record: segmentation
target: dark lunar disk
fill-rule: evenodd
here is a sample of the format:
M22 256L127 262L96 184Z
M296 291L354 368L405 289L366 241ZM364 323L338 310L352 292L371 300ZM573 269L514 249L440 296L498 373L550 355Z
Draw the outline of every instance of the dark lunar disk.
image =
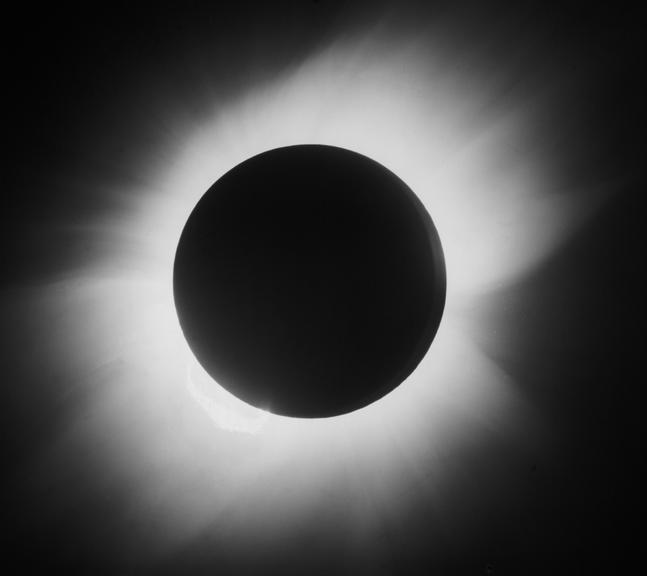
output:
M440 322L445 302L446 277L441 245L432 220L414 193L396 175L369 158L341 148L319 145L298 145L272 150L247 159L220 178L197 203L182 232L174 264L174 296L181 327L195 356L215 381L245 402L276 414L298 417L328 417L350 412L372 403L398 386L416 367L429 348Z

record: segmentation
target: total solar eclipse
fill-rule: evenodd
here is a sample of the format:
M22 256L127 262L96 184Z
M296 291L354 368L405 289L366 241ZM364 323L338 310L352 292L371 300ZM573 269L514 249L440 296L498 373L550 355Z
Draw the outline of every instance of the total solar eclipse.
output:
M199 362L215 381L244 402L276 414L301 418L329 417L351 412L378 400L401 384L425 356L437 331L445 304L446 278L442 246L431 218L413 191L391 171L367 157L345 149L321 145L299 145L269 150L238 164L214 183L195 206L183 229L175 256L173 280L175 304L184 336Z

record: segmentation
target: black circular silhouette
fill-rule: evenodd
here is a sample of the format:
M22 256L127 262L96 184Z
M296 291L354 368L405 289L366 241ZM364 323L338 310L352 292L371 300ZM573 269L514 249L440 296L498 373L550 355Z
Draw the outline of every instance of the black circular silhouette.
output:
M298 417L327 417L347 413L370 404L398 386L421 361L435 336L444 308L446 284L444 259L438 234L424 206L402 180L377 162L347 149L320 145L297 145L271 150L250 158L227 172L205 193L192 212L181 235L174 263L174 297L181 327L195 356L215 381L245 402L276 414Z

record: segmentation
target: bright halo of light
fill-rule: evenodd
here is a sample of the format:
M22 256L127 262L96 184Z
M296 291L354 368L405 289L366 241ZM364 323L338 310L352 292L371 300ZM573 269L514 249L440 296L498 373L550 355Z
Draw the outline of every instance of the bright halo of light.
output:
M60 352L78 371L79 385L88 389L83 414L59 439L53 451L81 451L94 463L96 474L128 487L134 529L146 534L161 556L225 517L220 534L222 546L243 546L236 536L244 526L247 540L277 539L320 510L329 489L353 493L354 520L346 527L359 555L377 531L372 502L384 502L386 517L399 518L421 478L432 485L439 503L459 465L451 459L455 451L480 439L504 436L514 449L538 443L549 433L500 367L482 353L471 337L476 312L487 291L514 283L546 259L583 220L582 205L568 196L553 193L561 184L559 172L533 143L543 135L535 114L544 104L540 96L508 106L505 113L489 110L486 104L497 86L452 64L447 47L420 40L394 45L372 37L340 40L269 81L255 85L197 122L173 120L167 134L159 137L174 142L174 152L142 167L128 188L105 190L122 205L114 215L92 224L91 236L102 238L108 248L106 257L49 287L39 304L62 315ZM273 148L300 143L330 144L359 152L383 164L406 182L426 206L439 232L447 265L447 303L438 334L425 358L406 381L383 399L361 410L335 418L312 420L280 417L246 406L209 379L187 348L175 312L172 290L173 259L182 228L198 199L225 172L251 156ZM269 518L281 518L281 528L267 535Z

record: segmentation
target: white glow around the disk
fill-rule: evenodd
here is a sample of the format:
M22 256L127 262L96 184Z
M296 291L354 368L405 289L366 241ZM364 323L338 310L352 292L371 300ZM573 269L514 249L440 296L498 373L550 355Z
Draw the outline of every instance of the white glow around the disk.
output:
M435 505L442 508L450 480L460 475L461 463L453 456L465 447L503 437L512 450L530 447L548 433L503 372L479 350L470 332L481 297L490 290L515 282L545 259L576 226L582 216L581 205L554 191L561 183L558 172L533 143L542 136L533 116L543 101L518 102L504 114L487 109L497 87L461 71L443 50L422 41L399 46L347 40L315 55L270 82L252 87L198 122L181 122L172 108L167 131L159 130L159 150L174 149L132 176L130 189L106 189L106 194L122 203L114 216L94 224L91 234L104 240L108 256L48 289L41 305L67 319L59 325L62 353L78 369L79 385L88 389L80 416L57 442L52 459L78 454L92 463L95 477L125 489L134 531L161 555L209 527L219 533L219 545L230 550L241 546L240 531L262 549L278 542L313 514L331 518L344 513L349 521L340 527L359 556L379 529L372 502L383 501L386 521L399 522L410 504L419 481L431 486ZM200 197L220 176L243 160L268 149L299 143L330 144L357 151L383 164L406 182L424 203L436 225L445 253L448 283L447 304L438 335L417 370L397 390L364 409L335 419L307 420L278 417L246 406L208 379L186 345L175 314L171 284L175 249L184 223ZM331 491L340 493L349 510L327 509Z

